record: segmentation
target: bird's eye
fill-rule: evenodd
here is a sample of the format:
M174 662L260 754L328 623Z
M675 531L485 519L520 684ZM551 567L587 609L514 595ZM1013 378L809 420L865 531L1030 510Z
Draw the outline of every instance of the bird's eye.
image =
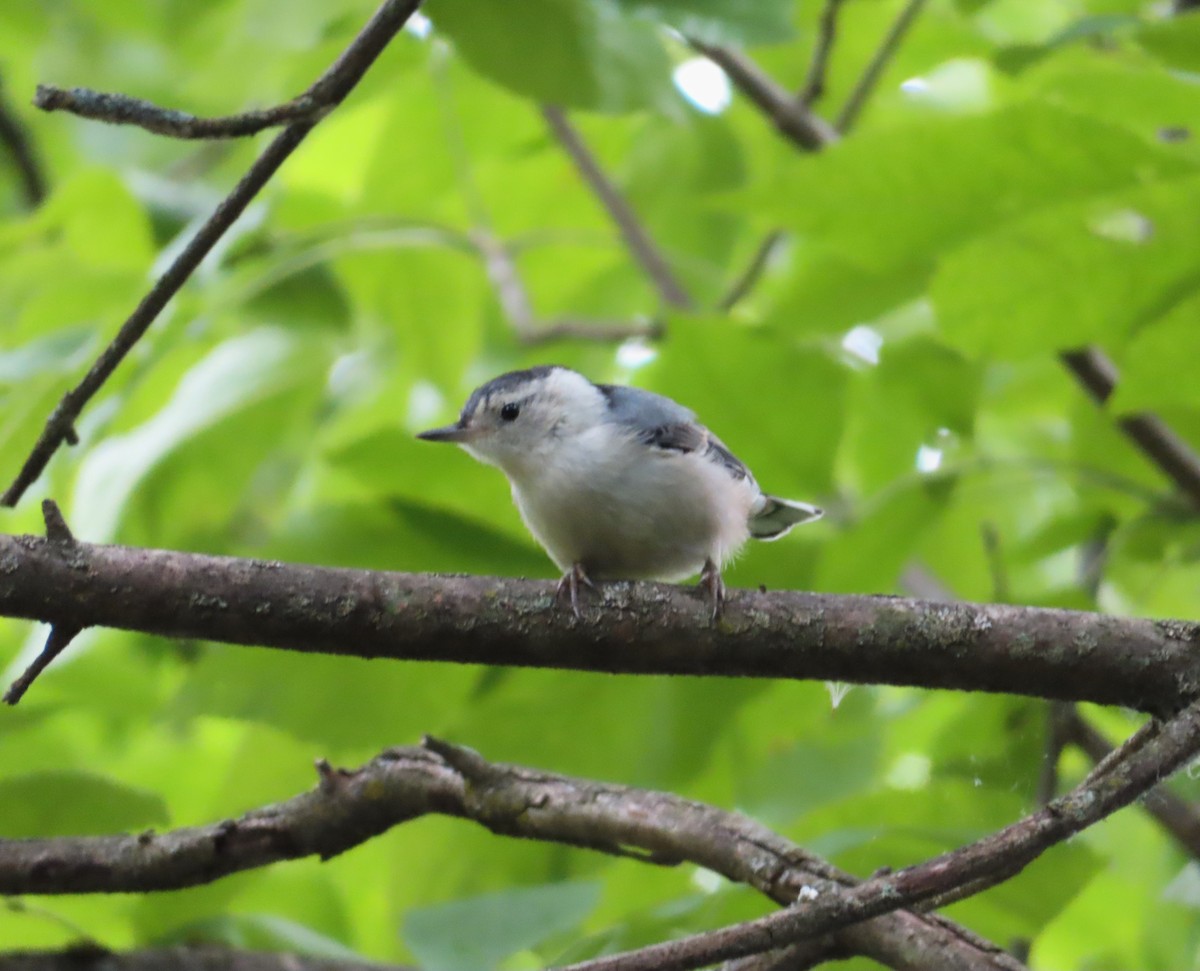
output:
M500 411L500 416L502 420L512 422L519 416L520 410L520 406L516 403L511 402L503 405Z

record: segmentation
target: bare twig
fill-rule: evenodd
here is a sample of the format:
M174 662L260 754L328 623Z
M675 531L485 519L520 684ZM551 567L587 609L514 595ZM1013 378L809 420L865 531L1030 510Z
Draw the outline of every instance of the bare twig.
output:
M518 335L518 339L527 346L535 346L561 340L606 343L616 343L636 339L654 341L662 339L667 331L662 321L655 319L608 320L585 318L557 317L538 324L535 330Z
M730 311L753 290L770 263L771 258L787 237L786 233L780 230L774 230L766 235L755 251L745 270L734 281L718 304L719 309L726 312Z
M276 137L159 278L77 386L67 392L53 412L15 480L0 498L0 505L13 506L44 469L61 443L74 437L73 424L78 415L244 209L319 121L318 114L290 123ZM308 91L309 96L330 107L344 99L419 5L421 0L385 0L358 35L337 60Z
M674 307L686 309L693 306L693 302L667 261L653 241L628 202L604 172L588 147L560 108L544 104L542 114L550 130L571 159L579 172L615 224L628 249L649 280L664 303Z
M60 655L82 628L63 622L52 625L42 650L26 669L9 687L2 698L3 704L16 705L41 673Z
M172 109L163 108L148 101L120 93L101 92L85 88L62 88L52 85L40 84L37 88L33 104L46 112L64 111L84 118L122 125L134 125L153 133L184 140L219 139L243 137L301 120L315 121L320 113L329 109L332 105L317 101L307 92L290 101L266 109L249 111L229 116L207 118Z
M660 321L622 320L605 321L580 318L557 318L542 320L536 316L528 293L510 249L489 232L479 230L471 234L472 241L484 262L487 275L503 312L518 340L525 345L541 344L560 339L612 342L636 338L656 339L662 336L664 329Z
M1200 509L1200 458L1194 450L1156 415L1143 413L1119 417L1116 422L1126 436L1186 495L1194 506ZM1059 356L1063 363L1097 403L1103 405L1113 393L1118 377L1116 366L1096 347L1087 347L1064 352Z
M562 318L546 321L538 318L516 261L513 248L496 234L489 211L473 173L469 152L454 101L450 75L442 56L434 53L433 73L448 142L458 181L473 227L468 236L475 251L483 260L486 273L502 311L518 341L529 346L565 339L611 342L637 337L661 337L662 325L655 321L608 321ZM607 185L605 178L578 137L574 136L573 149L592 162L589 171ZM601 201L610 196L623 203L615 188L609 185ZM622 218L633 220L627 206ZM635 231L640 228L634 219Z
M42 651L9 688L0 700L9 705L17 704L35 680L61 653L82 629L82 625L71 619L64 617L52 625ZM51 544L64 553L70 554L75 545L75 539L56 503L48 498L41 503L47 538Z
M873 92L882 74L924 5L925 0L908 0L891 26L851 93L834 123L835 129L843 135L852 128Z
M1200 860L1200 810L1180 797L1164 786L1160 786L1147 793L1139 803L1149 813L1170 833L1183 849L1195 858ZM1108 757L1113 748L1108 740L1075 709L1071 706L1067 711L1060 726L1065 741L1077 746L1095 763Z
M768 951L795 941L806 940L901 907L914 906L931 899L952 899L956 887L978 892L1020 871L1045 851L1128 804L1177 769L1200 749L1200 703L1193 703L1164 725L1153 724L1135 734L1114 759L1101 765L1074 790L1035 813L976 842L923 863L877 877L842 892L748 922L621 954L579 963L559 971L689 971L715 962Z
M805 151L816 151L839 140L839 134L835 129L801 103L788 91L771 79L747 56L730 48L707 44L691 38L689 44L724 70L736 88L756 106L774 124L778 131Z
M798 96L799 103L808 108L824 94L826 75L837 32L837 20L842 0L825 0L818 26L817 38L805 83Z
M27 203L32 208L40 204L46 195L45 180L35 152L24 128L5 100L0 95L0 143L6 147L21 178L22 189Z
M980 529L982 541L992 584L992 599L997 602L1008 602L1010 598L1007 571L1004 561L999 533L994 523L990 522L983 522Z
M604 600L581 617L555 606L553 582L475 576L439 576L340 569L77 542L65 558L59 545L37 537L0 535L0 614L54 623L63 620L171 636L355 656L564 668L611 672L800 678L991 691L1118 704L1155 712L1170 712L1191 701L1200 679L1200 623L1151 620L1011 605L947 604L892 597L813 594L795 591L731 591L721 625L711 625L704 601L692 588L660 584L616 582L603 585Z
M0 840L0 892L57 894L167 889L205 884L228 874L313 854L327 860L393 827L431 813L474 820L497 834L560 843L658 863L692 862L752 887L782 905L821 894L832 898L854 884L853 879L750 819L671 794L597 782L487 761L475 752L429 738L423 748L390 749L356 771L327 769L321 783L310 792L214 825L130 836ZM1019 965L973 934L943 919L899 912L848 929L822 944L822 950L868 955L897 968L941 966L978 971L1018 971Z
M1059 782L1059 764L1062 752L1068 741L1067 728L1068 721L1074 711L1073 704L1061 702L1050 702L1045 705L1045 741L1036 794L1037 803L1044 806L1051 802L1057 793Z
M831 940L801 942L782 949L765 952L723 963L717 971L806 971L831 961L844 959L853 956L836 947ZM0 971L4 971L1 964Z

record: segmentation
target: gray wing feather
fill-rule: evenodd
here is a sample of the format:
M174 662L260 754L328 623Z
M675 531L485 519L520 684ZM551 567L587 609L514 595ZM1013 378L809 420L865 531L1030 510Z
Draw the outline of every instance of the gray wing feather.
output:
M725 468L735 479L754 479L745 465L714 435L704 426L697 421L693 412L669 398L645 390L622 386L598 385L609 402L610 414L614 420L631 428L639 440L652 447L685 453L698 452Z
M695 422L695 416L693 412L669 398L646 390L626 386L598 385L608 402L610 414L614 420L641 430L666 425L681 425Z

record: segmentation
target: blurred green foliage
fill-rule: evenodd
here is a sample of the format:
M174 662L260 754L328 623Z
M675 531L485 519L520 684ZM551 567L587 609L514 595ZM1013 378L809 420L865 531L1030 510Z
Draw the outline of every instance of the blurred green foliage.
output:
M828 506L827 520L745 553L730 584L863 592L905 590L918 570L956 596L1184 617L1200 617L1200 528L1165 479L1114 427L1119 412L1154 407L1192 443L1200 442L1200 138L1200 22L1137 0L932 0L889 65L856 131L821 155L801 155L741 98L715 115L696 109L672 78L692 56L677 31L741 45L791 91L801 87L820 10L815 0L430 0L427 29L407 31L274 179L82 417L80 446L62 452L18 510L0 512L0 530L38 532L37 494L57 497L81 538L379 568L552 575L512 509L502 477L458 453L413 442L412 431L447 419L474 384L503 370L549 360L668 393L694 407L774 491ZM1032 807L1044 747L1045 707L1027 700L857 687L837 706L822 685L641 678L337 660L91 631L79 639L17 709L0 712L0 836L127 830L213 821L311 786L314 755L351 763L433 731L507 761L660 788L747 812L858 873L915 861L1008 822ZM246 168L262 141L192 145L26 107L38 81L122 91L206 115L273 103L298 93L339 53L371 11L369 0L110 1L4 5L0 12L0 77L45 166L52 195L28 213L10 160L0 156L0 479L13 476L48 412L139 300L150 279ZM465 968L527 968L754 915L768 904L687 867L663 870L565 848L504 841L460 822L427 818L326 863L292 862L171 895L49 898L30 911L0 911L3 947L60 947L82 930L110 947L202 939ZM1007 885L950 911L999 943L1030 940L1035 968L1200 967L1200 927L1183 857L1147 817L1132 809L1072 842ZM657 299L537 113L538 100L563 103L702 309L671 314L661 342L520 344L500 309L468 234L487 227L512 245L538 317L653 317ZM898 0L848 0L819 110L833 116L899 9ZM1109 411L1098 410L1056 360L1055 351L1094 340L1123 370ZM769 230L786 231L755 290L728 315L712 311ZM0 656L11 679L43 634L0 619ZM451 940L464 923L497 929L465 950ZM1115 739L1133 721L1120 712L1091 712ZM1086 770L1082 755L1066 754L1064 783Z

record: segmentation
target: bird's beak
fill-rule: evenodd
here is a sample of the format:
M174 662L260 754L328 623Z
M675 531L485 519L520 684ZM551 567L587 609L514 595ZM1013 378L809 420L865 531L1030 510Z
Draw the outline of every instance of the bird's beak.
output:
M469 433L469 429L461 424L455 424L427 430L417 434L417 438L428 441L439 442L461 443L467 440Z

